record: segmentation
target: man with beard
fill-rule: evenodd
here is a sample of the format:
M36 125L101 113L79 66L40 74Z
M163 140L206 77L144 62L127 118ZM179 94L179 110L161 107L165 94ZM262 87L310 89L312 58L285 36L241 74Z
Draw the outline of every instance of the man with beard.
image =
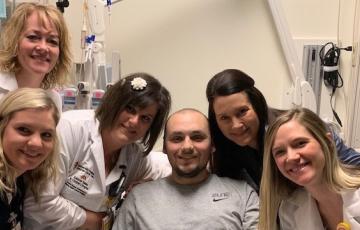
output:
M168 156L172 169L172 173L169 177L136 186L128 195L113 226L113 230L120 229L201 229L257 229L259 205L257 193L246 182L232 180L228 178L221 178L208 172L207 165L215 149L212 143L207 117L195 109L183 109L171 115L165 125L163 150Z

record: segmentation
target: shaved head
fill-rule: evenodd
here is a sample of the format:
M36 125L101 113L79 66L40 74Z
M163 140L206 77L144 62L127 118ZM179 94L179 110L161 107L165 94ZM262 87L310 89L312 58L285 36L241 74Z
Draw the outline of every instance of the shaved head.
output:
M172 172L171 179L180 184L196 184L208 177L207 165L211 157L212 152L215 150L212 143L208 120L204 114L197 110L193 109L182 109L172 114L167 121L164 133L164 141L163 150L167 155L172 168Z
M179 114L193 113L201 115L207 123L209 128L209 124L208 119L203 113L196 109L190 108L184 108L175 112L169 116L165 125L163 137L164 142L166 138L168 126L168 124L173 117L178 115Z

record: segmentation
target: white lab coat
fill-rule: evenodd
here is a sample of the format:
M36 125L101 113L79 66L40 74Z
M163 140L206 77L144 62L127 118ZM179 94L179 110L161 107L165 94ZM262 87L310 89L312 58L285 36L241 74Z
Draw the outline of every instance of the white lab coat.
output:
M305 189L297 189L290 198L286 200L281 203L279 211L280 225L280 229L285 230L301 230L305 229L312 230L321 230L325 229L322 222L315 200L311 196ZM360 230L360 189L355 190L351 190L342 192L343 206L343 215L344 221L348 222L351 226L351 230Z
M0 100L9 92L18 89L18 86L16 78L14 74L13 73L1 72L0 70ZM62 109L62 101L61 97L59 93L53 89L48 89L47 92L50 97L54 102L60 113L61 113Z
M0 72L0 99L4 97L7 93L14 90L18 88L17 80L16 79L14 74L12 73Z
M35 202L33 197L28 192L24 206L24 229L76 229L84 223L86 218L86 214L83 208L96 212L103 212L107 210L107 196L109 185L120 177L122 170L118 167L122 165L126 166L125 172L126 176L125 185L128 186L131 182L146 178L156 179L167 176L171 173L171 168L168 161L154 161L152 155L143 158L142 150L138 144L130 144L123 147L116 165L107 177L105 177L105 168L103 146L101 136L98 130L98 122L94 117L94 112L91 110L76 110L64 112L57 130L61 141L60 170L60 178L55 185L51 182L46 191L41 196L41 201L40 205Z

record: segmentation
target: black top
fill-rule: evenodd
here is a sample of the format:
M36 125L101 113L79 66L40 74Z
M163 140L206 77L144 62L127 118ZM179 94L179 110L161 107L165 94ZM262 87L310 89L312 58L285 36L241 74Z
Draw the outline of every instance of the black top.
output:
M239 179L244 180L258 192L261 178L262 168L262 155L256 150L248 146L243 147L239 146L232 145L225 149L227 150L220 153L218 153L218 158L218 176L224 176L239 180Z
M22 227L23 219L23 204L25 192L25 188L23 178L22 176L21 176L17 178L16 183L16 192L12 194L12 198L10 203L9 204L8 197L5 192L2 194L3 198L0 198L0 229L5 230L9 230L14 229L19 223Z
M255 149L249 146L241 146L233 142L224 136L219 128L213 115L210 128L213 135L213 139L216 149L213 156L213 169L214 173L221 177L229 177L234 179L247 181L250 186L254 188L256 192L259 192L259 188L261 181L263 157L264 140L265 132L265 127L267 123L267 117L269 116L265 116L266 122L260 122L257 137L258 149ZM210 120L210 114L214 114L209 112L209 118Z

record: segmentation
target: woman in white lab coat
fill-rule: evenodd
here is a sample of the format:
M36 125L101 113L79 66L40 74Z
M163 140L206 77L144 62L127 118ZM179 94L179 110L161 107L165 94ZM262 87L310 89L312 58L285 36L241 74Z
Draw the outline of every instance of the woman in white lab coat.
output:
M69 33L64 19L62 14L56 7L49 5L43 5L36 3L21 3L16 8L1 30L0 43L0 98L10 91L23 87L50 89L55 87L64 85L71 68L72 63L71 58Z
M260 191L260 215L259 230L271 230L276 229L278 214L281 229L289 230L298 229L336 229L340 226L352 227L350 229L360 229L360 169L343 165L338 161L335 145L331 135L322 120L313 112L304 108L291 110L280 116L268 128L265 138L263 169Z
M33 197L28 196L25 202L25 229L75 229L79 228L90 229L99 229L104 221L111 217L111 209L117 205L121 181L125 178L124 189L135 181L143 179L156 179L167 175L170 171L155 162L151 162L152 156L147 156L153 147L159 135L169 111L171 100L169 92L153 77L144 73L135 73L121 80L111 87L105 94L102 103L94 113L88 110L76 110L63 113L62 118L58 126L58 131L61 143L61 179L54 185L50 183L47 192L41 195L41 205L35 204Z

